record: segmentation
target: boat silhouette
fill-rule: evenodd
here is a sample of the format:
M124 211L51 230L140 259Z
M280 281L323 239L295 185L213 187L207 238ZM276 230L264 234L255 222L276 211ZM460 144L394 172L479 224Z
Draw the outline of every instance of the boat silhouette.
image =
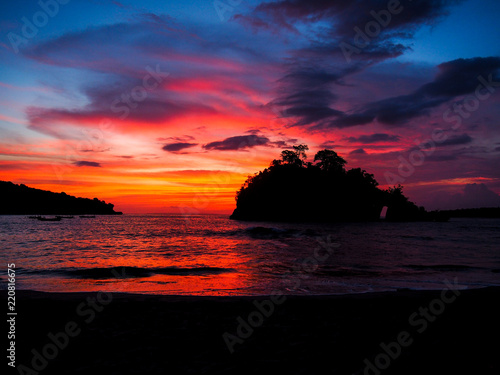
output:
M50 218L42 217L38 217L37 220L42 221L61 221L61 218L59 217Z

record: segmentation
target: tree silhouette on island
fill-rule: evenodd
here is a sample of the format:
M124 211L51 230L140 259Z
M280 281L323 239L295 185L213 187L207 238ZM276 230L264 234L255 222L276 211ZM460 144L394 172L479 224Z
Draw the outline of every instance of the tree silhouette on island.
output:
M380 189L373 175L360 168L345 170L347 162L334 151L326 149L318 152L314 158L314 162L306 162L308 145L299 145L290 150L281 151L281 158L273 160L270 166L247 179L236 195L236 208L230 218L235 220L258 221L319 222L352 221L372 221L379 220L383 207L387 206L386 221L419 221L436 220L443 221L449 219L438 213L429 213L422 207L418 207L403 194L401 185L384 190Z

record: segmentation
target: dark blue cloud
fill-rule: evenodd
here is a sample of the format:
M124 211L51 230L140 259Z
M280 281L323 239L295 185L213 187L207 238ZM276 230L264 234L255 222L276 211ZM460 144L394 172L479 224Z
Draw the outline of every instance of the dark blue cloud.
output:
M223 151L236 150L240 150L250 148L257 146L264 146L270 144L270 140L266 137L252 134L253 135L238 136L230 137L225 139L221 141L217 141L209 143L203 146L204 149L209 150L218 150Z
M86 161L75 161L74 164L79 167L86 167L84 166L91 167L102 167L100 163L96 162Z
M165 151L172 152L176 152L189 148L199 145L197 143L179 142L175 143L172 143L164 145L162 148Z
M400 140L400 137L396 135L392 135L384 133L374 133L376 134L366 135L362 135L358 137L348 137L346 140L351 143L362 143L366 144L384 142L396 142Z
M341 128L348 126L363 125L376 120L380 123L395 126L402 125L417 117L429 114L430 110L459 96L474 93L480 84L479 77L486 78L493 74L493 81L497 82L500 68L500 57L490 57L484 58L478 57L470 59L458 59L438 65L439 73L433 81L422 86L410 94L393 97L373 102L366 105L361 109L351 114L343 116L330 122L328 126Z
M237 16L235 19L248 25L269 30L279 29L289 33L308 36L311 42L307 45L295 51L288 63L288 73L279 81L280 89L277 97L271 104L283 107L283 112L296 119L292 125L301 126L314 125L318 129L333 127L338 128L369 124L375 120L388 124L400 124L411 118L427 113L431 109L443 103L447 100L436 97L436 87L428 87L422 92L378 102L372 104L370 110L350 112L336 108L338 86L344 86L346 78L384 60L399 56L411 47L409 43L420 26L436 23L449 13L451 7L463 1L457 0L419 0L400 2L397 13L390 15L390 19L359 53L355 53L346 61L345 53L340 46L344 43L354 44L356 26L363 30L368 23L374 21L374 11L379 17L381 12L387 15L388 2L384 0L365 1L359 0L283 0L272 2L265 2L256 6L250 14ZM429 94L433 96L429 100L421 98Z
M367 154L365 150L361 148L354 150L350 152L350 155L365 155Z
M467 134L463 134L461 135L455 136L447 139L439 144L439 146L441 146L462 145L471 143L474 139Z
M300 23L312 23L320 21L331 24L330 34L323 29L321 31L329 37L333 34L342 37L350 37L353 33L353 28L357 25L361 27L373 20L372 11L378 11L387 10L389 1L385 0L373 0L369 1L361 0L281 0L283 1L267 2L258 5L252 14L255 26L260 25L272 29L268 24L272 23L277 24L287 30L298 31L296 26ZM464 1L456 0L413 0L399 2L395 8L403 10L392 16L384 31L386 34L395 33L400 37L404 36L413 31L421 24L431 24L443 16L447 15L450 7Z

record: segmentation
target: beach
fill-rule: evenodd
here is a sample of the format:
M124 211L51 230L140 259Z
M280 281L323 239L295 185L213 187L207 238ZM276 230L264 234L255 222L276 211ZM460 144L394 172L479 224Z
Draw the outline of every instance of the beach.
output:
M253 374L257 373L304 374L498 374L500 369L498 340L500 308L498 304L500 287L463 290L454 289L452 281L441 290L425 291L402 290L395 292L315 296L166 296L117 293L50 293L20 290L16 291L15 362L18 372L7 366L11 373L40 374ZM7 300L7 291L1 291L3 301Z

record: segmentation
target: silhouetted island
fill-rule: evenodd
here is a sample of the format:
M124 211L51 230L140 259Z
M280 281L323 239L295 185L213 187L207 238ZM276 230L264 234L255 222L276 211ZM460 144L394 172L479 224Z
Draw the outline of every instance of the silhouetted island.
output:
M236 195L236 208L230 218L238 220L255 221L320 222L347 221L372 221L379 220L383 208L387 206L386 221L445 221L449 218L440 213L429 213L422 207L418 207L403 195L401 185L384 190L379 189L378 184L373 175L360 168L345 170L346 161L335 152L327 149L318 152L314 158L314 162L306 162L307 145L293 146L293 150L283 150L279 160L273 160L270 167L249 177Z
M62 193L58 193L27 187L25 184L17 185L11 182L0 181L0 215L36 215L40 214L47 215L83 215L87 214L112 215L118 215L123 213L114 211L114 205L97 199L79 198Z

